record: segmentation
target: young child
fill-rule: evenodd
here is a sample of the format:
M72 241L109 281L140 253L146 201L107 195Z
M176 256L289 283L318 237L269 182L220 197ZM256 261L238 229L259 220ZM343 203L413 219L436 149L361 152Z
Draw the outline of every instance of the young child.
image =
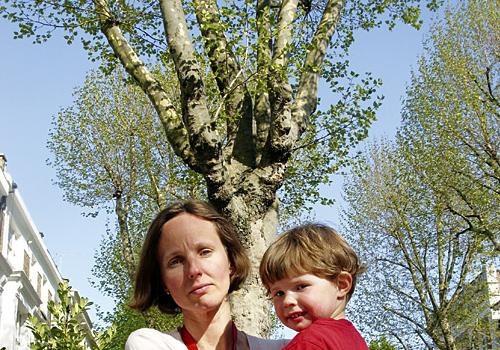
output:
M308 224L291 229L282 235L266 250L260 265L260 276L272 299L277 316L285 326L299 332L284 349L289 350L316 349L345 350L368 350L366 343L352 323L345 318L346 305L354 291L357 275L365 271L355 252L340 236L336 231L327 226L319 224Z

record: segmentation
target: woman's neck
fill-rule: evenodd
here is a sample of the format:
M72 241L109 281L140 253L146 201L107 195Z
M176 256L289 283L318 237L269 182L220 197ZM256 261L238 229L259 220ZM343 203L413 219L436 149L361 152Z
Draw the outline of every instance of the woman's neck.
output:
M233 341L231 317L230 312L230 307L228 302L224 302L218 309L199 313L184 312L184 326L194 339L196 342L199 350L231 350Z

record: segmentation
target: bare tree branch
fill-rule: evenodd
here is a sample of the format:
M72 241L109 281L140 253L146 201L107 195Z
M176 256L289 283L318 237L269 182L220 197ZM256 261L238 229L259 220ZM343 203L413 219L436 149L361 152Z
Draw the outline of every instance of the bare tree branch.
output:
M150 100L160 116L163 125L168 139L172 146L176 154L180 156L189 166L195 169L199 167L190 149L186 131L174 106L159 82L151 73L130 46L123 35L119 26L115 21L108 7L106 0L93 0L101 23L101 30L126 70L139 84Z
M255 166L255 149L252 142L247 141L253 139L252 134L253 103L246 85L246 80L234 54L229 46L224 33L224 29L215 0L202 0L193 2L197 18L204 41L207 54L210 62L210 66L215 78L220 92L223 97L223 101L227 118L231 121L227 121L227 143L225 153L233 156L237 160L251 167ZM237 142L238 135L245 138L245 142ZM233 148L236 141L237 147Z
M216 122L211 116L208 110L202 72L196 59L191 39L189 34L182 4L180 0L161 0L160 6L164 20L165 31L171 55L174 61L180 85L183 114L183 121L188 132L189 143L197 162L198 168L204 174L210 184L222 184L225 180L225 173L221 153L221 141L216 129Z
M308 117L313 113L316 108L317 100L317 91L321 65L326 54L326 51L339 22L342 10L346 0L329 0L326 5L323 15L311 42L309 51L304 62L302 75L301 75L296 99L292 108L292 123L290 136L294 144L305 129Z
M270 127L271 125L271 110L269 93L268 88L268 83L269 67L272 55L271 48L272 44L269 1L267 0L257 0L256 5L257 25L256 29L257 33L257 81L255 101L254 116L256 124L256 161L258 165L262 160L263 151L268 141Z

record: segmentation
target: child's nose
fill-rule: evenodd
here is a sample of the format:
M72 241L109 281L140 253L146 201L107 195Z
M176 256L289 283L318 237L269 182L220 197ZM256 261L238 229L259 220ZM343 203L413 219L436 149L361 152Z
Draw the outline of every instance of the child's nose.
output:
M284 306L287 307L293 306L296 305L296 299L293 293L285 293L283 301Z

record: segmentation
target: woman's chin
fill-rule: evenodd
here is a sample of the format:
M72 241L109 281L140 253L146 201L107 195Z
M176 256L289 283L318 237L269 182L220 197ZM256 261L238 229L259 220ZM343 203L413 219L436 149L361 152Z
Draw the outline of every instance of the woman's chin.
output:
M196 312L208 312L214 310L218 310L221 306L227 302L226 298L223 298L212 296L209 294L203 294L200 296L196 296L195 298L191 298L191 303L184 305L186 307L180 307L184 311L188 311L190 310Z

